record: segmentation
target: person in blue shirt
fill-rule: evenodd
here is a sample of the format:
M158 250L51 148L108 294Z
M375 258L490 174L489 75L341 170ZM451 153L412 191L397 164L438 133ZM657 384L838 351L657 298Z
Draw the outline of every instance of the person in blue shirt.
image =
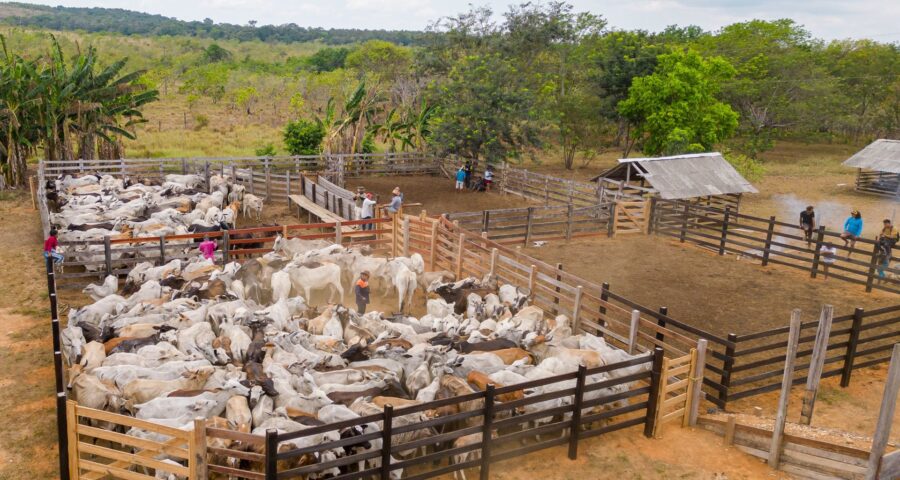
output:
M462 192L464 189L467 175L464 167L460 166L456 174L455 180L456 178L455 188L456 192Z
M845 247L849 246L851 249L855 247L856 240L861 236L863 228L863 221L860 213L858 210L854 209L844 223L843 232L840 237L844 242Z
M392 191L392 199L390 203L386 208L387 212L392 215L400 211L402 207L403 195L399 187L395 187Z

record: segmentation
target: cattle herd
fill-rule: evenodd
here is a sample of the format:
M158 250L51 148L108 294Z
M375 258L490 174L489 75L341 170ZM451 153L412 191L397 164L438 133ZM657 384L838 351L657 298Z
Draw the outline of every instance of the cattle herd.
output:
M192 233L214 232L234 227L238 214L259 216L263 206L263 199L245 192L245 186L234 183L230 177L214 175L209 179L209 189L203 188L207 182L202 176L194 174L168 174L162 182L149 179L134 183L128 178L117 178L109 175L89 174L76 177L68 176L46 182L47 198L57 212L50 213L50 224L59 231L59 241L71 243L61 248L69 261L83 263L86 271L100 271L106 268L104 246L101 241L107 237L117 239L147 236L163 236ZM111 249L111 267L115 269L126 268L134 254L126 244L112 244ZM185 250L192 246L189 241L183 242Z
M273 251L258 258L223 265L201 258L176 259L158 267L149 262L136 264L121 286L115 275L84 290L95 302L68 312L68 322L61 335L71 395L82 406L114 412L181 429L192 429L195 417L206 417L212 426L264 436L269 428L285 433L381 412L385 404L401 407L472 393L489 385L506 386L571 372L582 364L590 368L633 358L593 334L573 332L566 316L546 317L541 309L529 304L529 292L490 277L457 279L450 272L426 272L421 256L387 258L319 240L277 238ZM71 235L105 235L125 229L144 235L178 231L203 219L209 224L230 219L219 216L228 194L200 194L196 176L168 176L164 184L154 187L103 177L68 179L56 183L62 212L53 219ZM371 272L373 296L396 296L397 314L375 311L363 314L342 305L345 291L363 271ZM315 434L280 443L280 449L299 449L381 430L379 421L358 427ZM378 439L333 448L294 458L287 467L310 464L382 448ZM394 428L481 408L480 399L395 417ZM575 379L500 395L496 401L507 402L574 387ZM507 413L526 414L571 404L571 395L530 404ZM374 467L381 461L377 458L310 475L317 478ZM437 434L431 427L406 431L393 439L397 445ZM481 441L480 432L423 448L446 449ZM638 372L645 364L587 377L588 384ZM599 398L630 388L629 383L587 392L585 399ZM212 461L244 469L262 468L236 458L219 458ZM251 450L261 447L215 438L218 447ZM167 437L133 428L126 434L163 442ZM447 428L467 428L481 421L473 416ZM392 458L413 456L418 449L397 452ZM477 452L467 452L454 460L465 461Z

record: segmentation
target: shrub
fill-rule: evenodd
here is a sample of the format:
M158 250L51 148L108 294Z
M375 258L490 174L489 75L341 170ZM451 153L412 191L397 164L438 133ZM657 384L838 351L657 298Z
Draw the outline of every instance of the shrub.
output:
M743 177L752 182L760 180L765 172L765 167L761 162L746 155L734 152L723 148L722 155Z
M269 143L260 147L255 150L255 155L259 157L268 156L273 156L277 155L276 149L272 143Z
M325 131L321 124L305 120L297 120L288 123L285 128L284 135L284 141L287 151L292 155L315 155L319 153L322 141L325 135Z
M194 130L198 131L208 126L209 124L209 119L206 115L200 114L194 114Z

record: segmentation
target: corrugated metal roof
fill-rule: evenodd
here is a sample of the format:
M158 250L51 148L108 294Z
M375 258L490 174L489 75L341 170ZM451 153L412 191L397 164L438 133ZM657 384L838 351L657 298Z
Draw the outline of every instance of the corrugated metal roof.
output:
M846 160L842 165L858 168L863 168L876 171L895 173L900 173L900 140L878 139Z

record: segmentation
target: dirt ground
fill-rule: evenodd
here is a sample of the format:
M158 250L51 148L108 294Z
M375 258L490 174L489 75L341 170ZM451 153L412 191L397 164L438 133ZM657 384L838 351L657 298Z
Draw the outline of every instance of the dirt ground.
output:
M632 235L613 238L596 237L570 242L551 242L544 247L524 249L525 253L552 264L562 263L564 270L597 283L609 282L611 290L650 308L666 306L671 317L719 335L731 333L745 334L789 324L791 309L803 309L804 322L817 318L823 304L833 304L837 315L850 314L855 307L872 308L896 304L900 299L897 295L884 292L865 293L863 287L821 278L813 279L794 269L770 265L765 268L745 260L737 260L733 254L719 257L716 253L656 236Z

